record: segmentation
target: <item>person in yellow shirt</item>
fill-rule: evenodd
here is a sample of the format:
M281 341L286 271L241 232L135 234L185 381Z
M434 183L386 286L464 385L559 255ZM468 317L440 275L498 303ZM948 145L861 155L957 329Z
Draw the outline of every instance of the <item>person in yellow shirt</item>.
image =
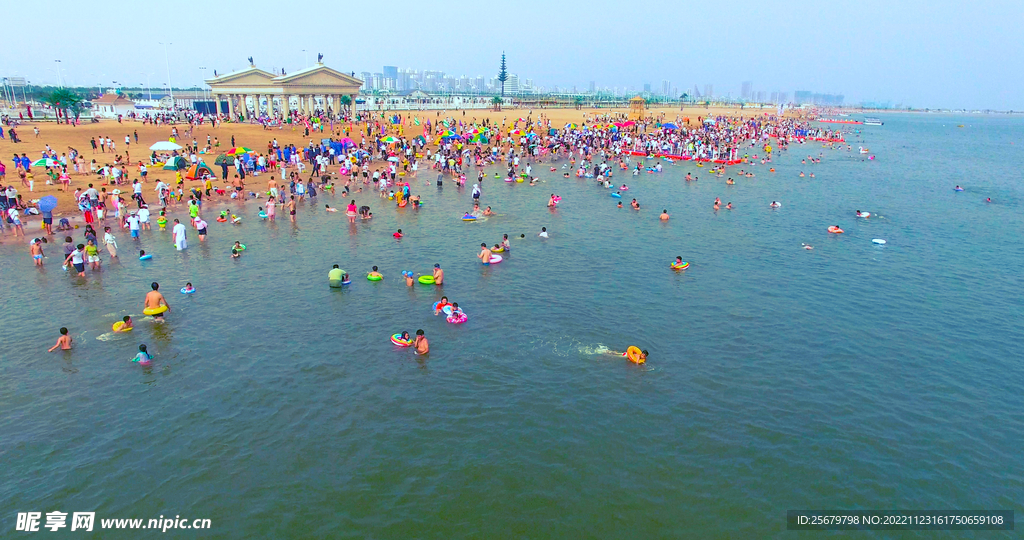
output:
M208 176L207 176L204 183L205 193L207 197L211 197L211 192L213 188L212 182L212 178Z

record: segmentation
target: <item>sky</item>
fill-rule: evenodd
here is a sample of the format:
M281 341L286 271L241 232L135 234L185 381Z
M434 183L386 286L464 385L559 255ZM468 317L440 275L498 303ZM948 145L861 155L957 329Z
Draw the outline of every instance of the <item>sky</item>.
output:
M167 3L138 0L125 4L83 4L79 1L51 0L44 12L34 2L16 1L4 7L5 20L39 23L5 25L4 49L0 56L0 76L25 76L32 84L56 84L58 65L66 86L159 86L170 80L175 87L196 86L203 79L246 67L251 55L259 68L294 71L314 63L319 51L326 65L343 72L380 72L383 65L489 78L497 74L502 51L506 52L509 72L547 87L587 89L591 80L601 87L660 89L664 79L683 92L712 83L717 95L739 96L742 81L752 81L754 90L793 92L797 90L844 94L848 105L873 100L914 107L1024 110L1024 43L1018 29L1024 17L1024 2L981 0L969 2L907 0L831 2L797 0L708 2L698 5L676 1L617 2L611 1L424 2L420 1L295 3L263 0Z

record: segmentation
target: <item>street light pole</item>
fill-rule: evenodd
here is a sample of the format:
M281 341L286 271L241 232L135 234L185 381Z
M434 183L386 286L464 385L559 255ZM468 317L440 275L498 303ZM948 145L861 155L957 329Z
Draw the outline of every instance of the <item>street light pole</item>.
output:
M202 74L201 77L202 77L201 84L200 88L202 89L204 100L208 100L206 88L205 77L205 73L207 69L206 67L198 67Z
M308 67L308 54L306 49L301 50L304 54L304 61L303 68Z
M57 77L58 87L60 88L64 87L62 85L61 79L60 68L61 60L55 60L55 62L57 66Z
M169 70L169 63L168 46L174 43L166 43L160 42L165 48L165 60L167 75L167 84L169 91L170 97L172 101L172 110L174 106L174 99Z

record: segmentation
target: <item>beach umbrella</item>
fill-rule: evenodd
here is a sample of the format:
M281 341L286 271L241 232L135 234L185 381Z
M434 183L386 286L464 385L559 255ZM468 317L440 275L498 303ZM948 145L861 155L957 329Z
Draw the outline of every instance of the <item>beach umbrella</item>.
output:
M36 167L52 167L59 166L59 162L50 158L41 158L30 165Z
M215 165L233 165L233 160L226 155L221 153L215 160Z
M343 146L341 147L346 148L350 146L355 146L354 142L351 138L346 137L342 139L338 142Z
M58 203L57 198L52 195L48 195L41 198L38 203L39 210L42 212L49 212L55 209Z
M391 156L387 158L387 161L392 162L399 162L399 158L395 156Z
M557 135L557 130L554 128L550 128L548 131L549 135L553 136L556 135Z
M577 124L573 123L567 123L565 126L565 128L570 129L577 129Z
M440 133L440 137L444 138L449 137L456 134L453 131L449 130L445 130Z
M391 144L399 142L399 139L398 139L393 136L387 136L383 138L380 141L386 143Z
M514 129L509 132L510 137L511 136L520 136L524 134L524 131L520 129Z
M426 144L426 142L425 138L421 135L420 135L413 138L413 141L417 143L418 144L422 145Z
M171 151L178 150L182 148L181 146L173 142L167 141L161 141L154 144L150 147L150 150L155 151Z
M252 150L246 147L235 147L228 150L227 154L235 156L240 155L251 152Z
M666 123L661 126L663 129L674 130L678 129L678 125L677 127L674 123Z

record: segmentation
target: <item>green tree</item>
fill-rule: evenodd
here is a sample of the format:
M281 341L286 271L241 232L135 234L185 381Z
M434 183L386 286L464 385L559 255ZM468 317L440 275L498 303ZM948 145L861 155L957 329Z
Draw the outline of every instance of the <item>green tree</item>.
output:
M504 97L504 84L508 79L508 75L506 67L506 59L505 54L503 51L501 61L500 70L498 76L498 80L501 84L501 96Z
M574 104L577 110L580 110L582 107L584 102L584 98L581 96L576 96L574 99Z
M492 99L492 105L494 106L494 110L496 111L500 111L501 110L501 106L503 102L503 98L498 96L494 96Z
M57 118L57 123L60 123L62 112L65 123L70 123L69 111L73 111L76 121L81 113L82 100L77 94L66 88L61 88L53 91L44 97L43 101L54 108Z

